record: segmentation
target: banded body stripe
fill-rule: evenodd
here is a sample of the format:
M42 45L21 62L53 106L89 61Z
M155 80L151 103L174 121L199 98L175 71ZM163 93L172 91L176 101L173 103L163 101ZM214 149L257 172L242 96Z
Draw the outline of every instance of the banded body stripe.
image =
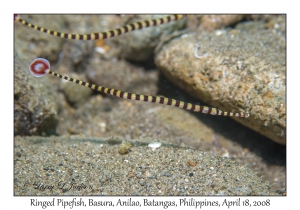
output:
M245 117L246 119L249 115L250 114L241 113L225 112L219 109L211 107L198 105L193 104L173 99L159 96L155 96L138 94L131 93L111 88L109 88L98 85L93 84L76 79L66 76L61 75L57 73L53 72L49 70L47 73L56 77L75 83L92 89L101 92L114 96L125 99L140 101L155 103L167 105L177 107L184 109L202 113L205 114L224 116Z
M249 113L241 113L225 112L216 108L188 103L173 99L159 96L144 95L131 93L111 88L109 88L98 85L93 84L83 81L66 76L61 75L57 73L50 71L50 65L49 61L43 58L36 58L29 66L29 70L33 76L37 77L41 77L47 74L78 84L92 89L101 92L124 99L142 101L146 102L157 103L167 105L193 111L196 112L200 112L205 114L225 116L243 117L245 118L249 117Z
M131 23L123 27L122 27L112 30L105 32L99 32L88 34L69 34L51 30L29 23L21 18L20 15L14 15L14 20L23 24L24 25L39 31L58 37L75 40L91 40L106 39L117 36L136 30L153 26L155 26L168 23L172 21L176 21L181 19L186 15L177 14L173 14L175 15L170 15L163 17L155 19L136 22L135 23Z

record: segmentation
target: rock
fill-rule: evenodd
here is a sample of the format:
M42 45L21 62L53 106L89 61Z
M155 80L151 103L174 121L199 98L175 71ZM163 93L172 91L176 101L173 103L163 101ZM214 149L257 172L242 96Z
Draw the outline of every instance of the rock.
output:
M80 73L84 72L89 62L88 62L90 58L93 54L94 53L95 43L92 41L83 41L66 40L63 46L63 48L61 54L64 55L60 57L59 63L58 70L62 71L62 73L70 74L72 72Z
M153 51L159 41L160 37L170 34L175 31L183 28L186 21L185 18L179 21L173 21L169 23L153 27L146 28L141 30L134 31L120 37L117 37L113 40L120 49L120 56L128 59L141 62L146 60L153 56ZM162 17L162 15L139 15L135 17L125 16L125 21L127 18L127 22L123 21L123 27L127 24L139 21L148 20L154 19Z
M15 54L14 79L14 135L46 135L55 134L56 126L58 122L57 117L57 100L53 86L51 86L47 77L38 79L33 77L28 70L28 66L25 65L21 60L17 54Z
M25 26L19 22L15 22L14 26L15 28L15 49L19 56L24 62L29 63L33 60L38 57L42 57L48 59L51 63L57 60L62 47L63 39L49 35ZM21 15L22 19L28 22L38 26L59 31L64 31L64 20L63 16L51 15ZM51 21L48 20L51 19Z
M280 31L268 30L264 29L260 24L253 23L244 28L244 30L237 29L231 30L220 30L213 32L202 32L200 31L186 34L164 46L157 54L155 60L157 65L168 78L191 95L196 98L200 99L207 103L224 111L233 111L237 112L244 111L248 112L252 115L248 119L238 118L232 118L235 120L266 136L276 142L282 144L286 144L286 113L285 108L286 100L285 96L286 84L286 57L285 38Z
M140 68L125 61L124 59L120 60L116 59L117 58L103 59L102 57L95 53L91 58L90 62L86 69L86 73L88 80L92 83L100 85L106 87L113 88L121 90L128 92L132 92L134 93L138 91L140 94L144 93L149 90L146 84L155 84L157 75L157 73L153 71L144 71L144 69ZM153 94L158 90L153 88L151 89Z
M202 30L211 31L213 31L217 29L235 24L242 20L245 16L246 15L236 15L238 14L230 15L216 15L210 14L212 15L203 15L202 14L199 28Z
M86 88L74 83L62 80L60 80L60 88L64 93L67 100L71 105L77 107L84 103L89 99L93 92L92 89ZM87 79L84 75L80 75L75 73L72 73L67 75L69 76L75 78L82 81L87 81Z

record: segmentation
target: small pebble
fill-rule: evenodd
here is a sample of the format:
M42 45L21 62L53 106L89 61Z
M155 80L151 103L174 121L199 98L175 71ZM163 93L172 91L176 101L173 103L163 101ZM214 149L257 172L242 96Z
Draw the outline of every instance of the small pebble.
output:
M148 147L152 148L152 150L154 150L158 148L162 145L160 142L152 142L148 144Z
M120 146L118 150L119 154L123 155L128 153L132 147L131 143L127 142L123 142Z
M196 163L189 160L186 162L192 167L196 166Z

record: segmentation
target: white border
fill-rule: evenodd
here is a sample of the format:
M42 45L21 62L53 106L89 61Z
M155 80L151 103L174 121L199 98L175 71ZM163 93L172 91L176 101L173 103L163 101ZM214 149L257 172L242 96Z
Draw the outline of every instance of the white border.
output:
M1 205L4 209L29 208L29 197L13 197L13 24L13 13L94 13L98 14L105 13L214 13L287 13L287 62L288 71L287 78L288 113L290 113L287 119L287 177L287 197L271 197L272 203L272 207L278 207L299 206L298 195L300 185L297 178L299 174L299 146L299 134L297 134L299 118L299 87L295 84L299 84L299 44L299 23L300 18L297 3L293 4L292 1L281 2L282 4L275 3L275 1L260 1L262 0L243 1L237 0L228 2L220 0L209 1L181 0L164 1L160 0L142 1L138 0L112 1L91 1L87 0L81 1L59 1L55 0L47 1L23 1L7 1L1 4L2 9L1 14L1 60L3 65L1 67L1 84L0 88L2 97L1 104L1 123L0 127L2 132L0 157L1 163L1 177L0 181L1 195ZM168 200L178 199L178 197L172 197ZM223 196L222 198L215 198L216 199L224 200ZM114 197L110 199L118 199Z

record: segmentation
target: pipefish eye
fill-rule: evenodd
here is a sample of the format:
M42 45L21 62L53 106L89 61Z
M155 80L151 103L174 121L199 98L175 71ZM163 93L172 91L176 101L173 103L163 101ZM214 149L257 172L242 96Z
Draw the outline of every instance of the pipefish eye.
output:
M45 75L49 70L50 72L50 65L49 61L43 58L37 58L32 61L32 62L29 66L29 70L31 74L35 77L41 77Z

